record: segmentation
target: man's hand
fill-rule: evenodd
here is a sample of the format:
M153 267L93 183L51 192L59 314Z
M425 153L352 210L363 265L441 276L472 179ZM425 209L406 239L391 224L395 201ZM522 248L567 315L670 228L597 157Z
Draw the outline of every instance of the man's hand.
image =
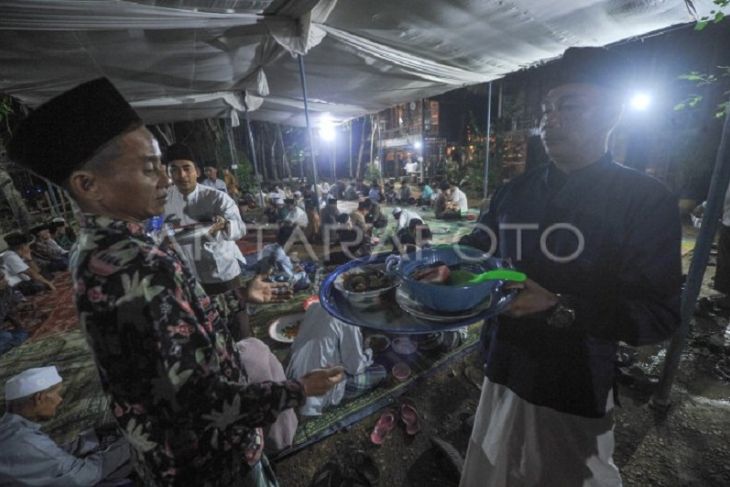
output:
M527 279L524 283L509 283L505 285L505 289L520 289L519 293L504 314L514 318L518 318L545 311L549 309L558 303L558 296L544 288L531 279Z
M333 386L341 382L345 377L344 367L340 366L335 366L321 369L315 369L299 379L304 387L304 394L306 397L321 396L328 392Z
M214 219L214 224L210 228L208 233L212 236L214 236L220 231L224 231L228 224L228 221L224 218L220 216L216 216Z
M247 302L254 303L283 302L291 298L292 293L288 283L270 283L264 281L265 275L257 275L249 284L247 290Z

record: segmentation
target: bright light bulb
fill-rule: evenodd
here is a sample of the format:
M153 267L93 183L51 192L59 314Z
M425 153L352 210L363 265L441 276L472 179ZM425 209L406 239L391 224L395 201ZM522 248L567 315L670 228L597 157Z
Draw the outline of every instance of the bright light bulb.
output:
M422 147L422 143L421 141L418 141L414 142L413 146L416 150L420 150Z
M334 123L329 113L323 113L321 117L320 122L319 134L321 138L325 141L330 142L334 140L336 136L336 132Z
M630 100L630 107L635 110L642 111L647 109L651 103L651 98L648 94L644 93L636 93Z

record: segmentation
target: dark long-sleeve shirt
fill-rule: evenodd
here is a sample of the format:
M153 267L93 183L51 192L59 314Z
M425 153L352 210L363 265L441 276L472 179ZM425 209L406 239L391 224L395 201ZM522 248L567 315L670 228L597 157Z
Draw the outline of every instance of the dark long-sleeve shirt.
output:
M244 467L244 449L255 449L256 428L273 423L280 411L304 404L302 385L296 381L248 384L231 336L212 303L174 249L165 243L158 245L144 234L141 225L86 214L81 222L82 228L72 261L76 305L82 327L93 351L103 387L110 399L113 412L138 461L136 466L146 485L238 486Z
M482 338L486 359L486 373L491 381L505 385L529 402L569 413L591 417L603 416L608 393L613 386L615 353L618 341L641 345L662 341L670 336L679 324L681 281L680 245L681 229L676 200L660 182L613 162L607 156L593 164L567 175L552 165L544 165L530 171L504 186L494 196L487 212L480 217L480 227L463 239L463 243L489 250L492 242L487 228L494 232L497 256L511 259L515 266L551 292L563 295L576 312L574 325L564 330L548 326L544 314L517 319L501 316L484 329ZM513 225L531 225L519 233Z

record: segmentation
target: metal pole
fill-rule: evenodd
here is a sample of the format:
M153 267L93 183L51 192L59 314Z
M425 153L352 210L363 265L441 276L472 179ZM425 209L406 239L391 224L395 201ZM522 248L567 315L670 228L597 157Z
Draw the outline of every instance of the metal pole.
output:
M226 127L227 141L229 146L231 161L231 166L238 165L238 160L237 153L235 147L233 133L233 129L231 121L227 119L226 123Z
M701 286L718 223L721 216L724 197L730 182L730 128L730 111L725 118L721 140L717 153L709 192L701 226L694 250L681 301L681 322L680 327L672 338L667 351L661 378L656 391L652 399L652 404L665 408L669 406L671 402L670 397L671 389L687 339L696 302Z
M46 181L47 186L51 204L50 206L51 212L54 217L58 217L59 215L57 208L58 208L59 204L53 187L50 183Z
M312 162L314 190L314 196L316 211L319 212L318 180L316 159L314 149L312 131L309 118L308 106L308 102L305 73L303 57L300 53L298 57L300 80L302 89L305 119Z
M349 158L349 170L348 174L351 179L353 176L353 169L352 148L352 127L353 123L350 119L349 126L349 148L348 152Z
M420 182L424 181L424 167L426 159L425 157L426 153L426 148L425 125L425 110L426 100L422 98L421 105L421 159L423 159L419 162L420 174Z
M488 184L490 156L490 144L491 122L492 91L492 82L490 81L488 85L488 105L486 129L485 148L485 157L484 180L483 192L485 200L488 196Z

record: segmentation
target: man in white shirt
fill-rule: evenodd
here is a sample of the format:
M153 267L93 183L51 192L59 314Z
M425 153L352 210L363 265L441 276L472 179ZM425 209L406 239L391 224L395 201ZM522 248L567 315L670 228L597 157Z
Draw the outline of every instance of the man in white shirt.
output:
M201 184L218 190L224 193L228 194L227 188L224 181L217 178L218 169L214 166L207 165L204 169L204 173L207 177L201 183Z
M346 379L335 386L323 396L307 398L305 405L299 411L302 416L320 416L324 408L338 404L345 398L354 398L376 387L388 374L382 365L373 365L371 349L363 349L363 339L360 328L346 324L330 316L319 303L312 303L306 311L291 349L291 359L287 368L287 377L299 377L303 371L310 371L326 365L341 365L345 368Z
M14 289L20 291L23 295L28 296L32 295L47 289L55 292L55 286L41 274L40 270L37 265L33 262L30 247L31 239L25 233L16 232L5 235L4 239L8 245L8 249L0 255L6 278L10 286Z
M423 218L419 214L414 211L408 210L397 207L392 210L392 216L396 219L397 223L396 232L400 231L405 228L407 228L411 220L416 219L423 221Z
M5 385L6 412L0 419L0 485L67 486L93 486L105 482L121 481L131 473L129 448L126 440L120 439L102 448L94 433L83 434L68 448L62 448L40 429L40 422L52 419L62 401L61 392L62 380L55 366L28 369L9 379Z
M308 226L309 222L306 212L297 205L295 200L290 198L283 201L287 207L288 212L284 220L285 221L304 229Z
M240 290L244 285L240 278L241 266L247 263L235 241L245 236L246 230L237 205L227 194L212 188L197 183L197 168L192 159L192 152L182 144L174 144L168 148L167 157L170 173L174 185L168 191L168 197L165 207L165 221L174 227L178 227L203 223L214 223L208 235L198 241L182 244L181 247L196 277L207 293L212 296L227 294L225 304L229 307L237 326L230 328L236 340L250 336L244 305L245 299ZM230 292L236 295L234 300Z
M468 203L467 198L464 192L463 193L457 185L453 184L451 186L451 201L455 207L459 210L462 216L466 215L468 211Z

